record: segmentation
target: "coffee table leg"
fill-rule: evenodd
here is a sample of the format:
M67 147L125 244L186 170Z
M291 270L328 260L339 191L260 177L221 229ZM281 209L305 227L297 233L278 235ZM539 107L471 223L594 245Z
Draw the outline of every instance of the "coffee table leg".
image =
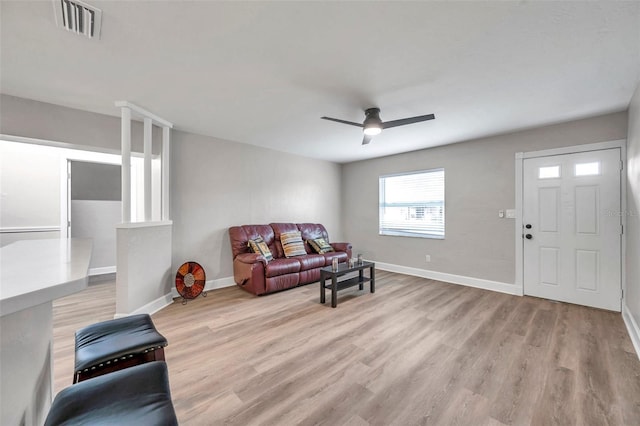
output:
M320 303L324 304L326 299L325 292L325 279L324 274L321 278L320 283Z
M376 267L372 266L370 268L370 291L371 293L375 293L375 268Z
M337 306L337 278L336 274L332 274L332 290L331 294L332 302L332 308L336 308Z
M359 290L363 290L364 288L363 277L364 277L362 268L361 270L360 268L359 273Z

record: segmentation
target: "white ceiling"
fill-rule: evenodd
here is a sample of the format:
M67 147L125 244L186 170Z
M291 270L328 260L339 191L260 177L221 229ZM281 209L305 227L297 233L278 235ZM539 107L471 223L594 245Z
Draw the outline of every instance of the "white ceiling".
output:
M86 1L103 10L101 39L93 42L56 27L52 0L1 2L1 93L118 116L115 100L128 100L174 123L177 129L337 162L360 160L626 109L640 74L640 2L308 2L284 2ZM324 115L362 123L365 107L381 107L381 118L386 121L434 112L436 120L387 130L366 146L361 146L361 129L319 119Z

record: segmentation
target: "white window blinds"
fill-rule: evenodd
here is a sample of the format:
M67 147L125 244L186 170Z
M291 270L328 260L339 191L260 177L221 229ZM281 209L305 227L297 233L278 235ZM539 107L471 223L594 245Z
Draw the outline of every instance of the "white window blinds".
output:
M383 176L379 177L379 234L386 235L407 236L443 239L445 235L444 169L434 169L425 171Z

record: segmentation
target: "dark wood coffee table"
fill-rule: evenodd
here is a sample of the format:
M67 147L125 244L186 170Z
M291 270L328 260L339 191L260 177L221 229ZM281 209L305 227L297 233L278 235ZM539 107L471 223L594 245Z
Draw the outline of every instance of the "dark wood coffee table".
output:
M359 289L363 290L365 281L370 283L370 292L375 294L375 263L364 261L360 263L356 262L354 266L349 267L348 263L339 263L337 272L332 270L332 266L328 266L321 269L320 284L320 302L325 304L325 289L331 289L331 307L337 308L337 292L344 289L359 285ZM358 276L339 281L338 278L351 272L357 272ZM369 277L364 276L364 270L369 268ZM331 278L331 284L326 284L327 278Z

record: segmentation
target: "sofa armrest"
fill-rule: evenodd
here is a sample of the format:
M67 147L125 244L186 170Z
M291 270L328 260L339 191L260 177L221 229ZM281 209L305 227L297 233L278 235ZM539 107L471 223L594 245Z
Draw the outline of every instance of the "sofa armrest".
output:
M262 262L265 266L268 263L266 259L263 255L255 253L243 253L236 256L235 260L245 264L251 264L259 262Z
M339 242L337 243L330 243L331 246L337 251L345 251L343 252L351 251L352 249L352 244L350 243Z
M237 255L233 262L234 279L235 283L254 294L259 295L265 293L265 272L264 265L266 264L266 260L262 255L251 253L244 253Z
M330 243L330 244L334 249L335 251L342 252L346 252L349 258L353 257L352 256L352 244L350 243L342 242L338 242L336 243Z

